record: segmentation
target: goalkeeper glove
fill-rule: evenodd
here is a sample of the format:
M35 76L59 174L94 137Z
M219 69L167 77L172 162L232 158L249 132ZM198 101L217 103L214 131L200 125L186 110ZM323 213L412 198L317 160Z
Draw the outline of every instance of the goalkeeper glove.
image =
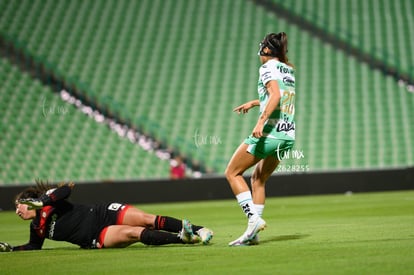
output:
M1 242L0 243L0 252L9 252L13 251L13 247L7 243Z
M21 204L25 204L29 206L28 209L28 210L39 209L43 207L43 202L39 199L28 198L26 199L20 199L18 202Z

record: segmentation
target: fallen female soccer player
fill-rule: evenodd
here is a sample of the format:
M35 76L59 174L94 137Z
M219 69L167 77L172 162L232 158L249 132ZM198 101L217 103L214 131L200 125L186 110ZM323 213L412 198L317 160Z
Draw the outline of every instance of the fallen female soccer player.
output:
M180 220L172 217L149 214L128 204L116 203L87 205L72 203L65 199L70 196L74 183L64 184L52 189L41 181L37 181L36 187L29 187L16 196L16 214L24 220L31 220L30 229L30 238L27 244L12 247L9 243L0 242L0 252L4 252L41 249L45 238L58 241L65 241L78 245L82 248L122 248L138 242L148 245L181 244L209 243L213 236L213 232L209 229L201 226L193 225L187 220Z

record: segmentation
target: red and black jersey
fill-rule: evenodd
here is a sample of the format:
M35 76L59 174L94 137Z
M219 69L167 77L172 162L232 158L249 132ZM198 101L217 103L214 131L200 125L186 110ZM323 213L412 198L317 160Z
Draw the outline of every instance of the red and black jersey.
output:
M69 195L58 188L48 196L53 198L51 202L36 212L36 218L30 223L30 238L28 243L24 245L14 247L13 250L24 250L41 249L45 238L58 241L66 241L78 245L83 248L96 248L96 243L100 232L106 227L117 223L118 214L126 205L116 203L93 205L74 204L66 200ZM56 196L55 192L63 194L65 196Z

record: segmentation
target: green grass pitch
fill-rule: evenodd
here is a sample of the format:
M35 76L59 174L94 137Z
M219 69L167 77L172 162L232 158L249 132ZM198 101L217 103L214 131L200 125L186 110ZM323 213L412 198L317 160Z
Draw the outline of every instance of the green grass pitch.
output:
M45 240L44 250L9 253L0 253L0 274L7 274L414 274L414 191L367 193L348 195L333 195L275 198L268 198L264 215L268 227L260 235L261 242L259 246L243 247L228 247L228 242L238 237L245 230L246 220L235 200L136 205L148 212L190 219L193 223L208 226L216 233L210 245L171 245L159 247L145 246L139 243L125 249L83 250L68 243ZM20 220L12 211L0 212L0 241L6 241L14 245L21 244L27 241L29 224Z

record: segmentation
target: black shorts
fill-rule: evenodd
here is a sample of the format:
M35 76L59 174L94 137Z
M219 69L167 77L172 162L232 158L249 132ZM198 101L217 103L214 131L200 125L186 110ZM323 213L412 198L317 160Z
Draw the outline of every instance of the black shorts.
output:
M114 225L119 225L123 224L124 216L127 210L132 205L117 203L111 203L103 205L98 205L94 208L95 212L96 222L93 229L94 235L92 238L91 248L103 248L104 241L106 232L109 226Z

